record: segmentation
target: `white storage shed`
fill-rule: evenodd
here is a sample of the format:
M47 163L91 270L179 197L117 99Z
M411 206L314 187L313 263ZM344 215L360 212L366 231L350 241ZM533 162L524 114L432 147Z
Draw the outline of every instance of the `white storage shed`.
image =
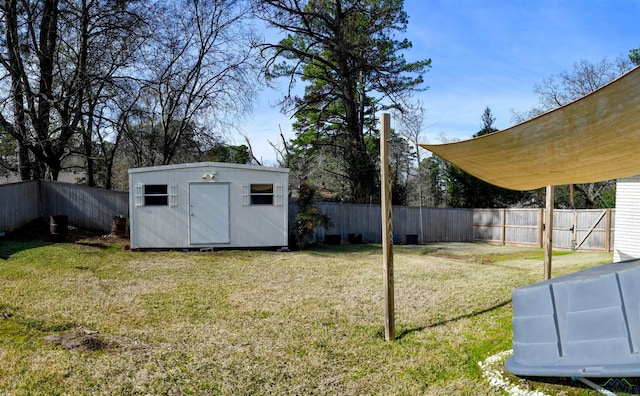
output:
M132 249L159 248L229 248L288 247L288 169L224 163L204 162L129 169L130 241Z

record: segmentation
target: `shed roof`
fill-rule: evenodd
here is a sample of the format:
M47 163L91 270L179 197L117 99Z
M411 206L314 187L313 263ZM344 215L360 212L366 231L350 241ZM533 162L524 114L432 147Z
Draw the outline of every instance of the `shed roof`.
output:
M476 177L501 187L517 190L528 190L550 185L560 185L574 183L586 183L631 176L640 174L640 67L637 67L619 78L591 93L566 105L509 128L473 139L445 144L419 144L424 148L443 158Z
M150 167L132 168L128 170L128 174L151 172L166 171L187 169L208 168L218 168L237 169L259 171L266 172L289 173L289 168L279 168L253 165L229 163L213 162L197 162L195 163L189 163L177 164L154 166Z

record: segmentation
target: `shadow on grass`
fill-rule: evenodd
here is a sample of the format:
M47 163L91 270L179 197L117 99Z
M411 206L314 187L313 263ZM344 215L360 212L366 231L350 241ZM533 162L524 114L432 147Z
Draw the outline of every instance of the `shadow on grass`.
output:
M323 255L329 253L369 253L367 254L376 253L381 253L382 249L381 245L377 244L347 244L337 245L319 244L314 245L309 245L301 251L308 253L313 254Z
M422 331L458 321L464 319L472 318L492 311L503 307L507 305L511 304L512 300L510 299L499 303L493 306L479 311L475 311L467 314L457 316L453 318L442 320L438 322L410 329L403 330L396 335L396 339L401 339L408 335L413 333Z
M95 234L80 230L68 230L62 235L51 236L50 227L48 219L37 219L18 229L10 232L0 239L0 260L6 260L10 259L12 255L25 250L46 246L58 243L76 243L94 247L107 248L107 246L90 242L83 242L84 239L94 236Z
M34 248L46 246L54 243L51 238L48 232L48 225L42 218L31 222L20 228L7 233L4 237L0 239L0 259L8 260L13 254L26 250Z

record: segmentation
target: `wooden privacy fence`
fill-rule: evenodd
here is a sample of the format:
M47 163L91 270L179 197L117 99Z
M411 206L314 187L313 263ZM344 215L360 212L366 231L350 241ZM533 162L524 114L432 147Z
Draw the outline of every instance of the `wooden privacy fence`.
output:
M585 250L597 250L612 251L615 231L615 209L569 210L561 210L555 209L553 214L554 220L553 237L553 247L558 249ZM544 209L474 209L473 230L474 240L484 242L514 245L527 245L542 247L544 224Z
M19 228L33 220L41 217L40 183L36 181L0 185L0 232L7 232Z
M18 183L0 185L0 232L6 232L19 228L32 221L41 218L48 219L50 215L56 215L63 214L68 216L68 224L80 228L100 232L110 232L114 216L128 217L128 193L112 191L73 184L45 181L30 181Z
M425 208L401 206L393 206L393 238L395 244L439 242L473 242L473 209L463 209ZM329 241L336 242L361 242L382 243L382 237L381 206L373 204L348 204L325 202L317 202L316 206L332 219L334 227L328 230L316 228L312 237L314 241L321 242ZM289 219L290 229L295 223L295 217L297 210L297 204L292 202L289 206Z
M544 209L452 209L393 206L393 238L395 244L441 242L481 242L542 247ZM101 232L110 232L114 215L128 217L128 193L112 191L65 183L42 181L31 181L19 183L0 185L0 232L12 231L38 218L46 218L55 214L67 214L69 224L79 228ZM554 210L553 248L612 251L615 232L615 209L596 210ZM317 242L357 243L361 242L382 243L382 222L380 205L320 202L316 205L333 220L334 226L330 231L316 228L312 237ZM293 201L289 206L289 227L294 227L297 204Z

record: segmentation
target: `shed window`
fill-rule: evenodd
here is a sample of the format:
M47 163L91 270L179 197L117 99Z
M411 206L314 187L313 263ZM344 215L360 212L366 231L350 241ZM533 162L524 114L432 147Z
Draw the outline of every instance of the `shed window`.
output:
M250 189L250 199L251 205L273 205L274 193L273 184L251 184Z
M144 202L145 206L168 206L168 185L144 185Z

